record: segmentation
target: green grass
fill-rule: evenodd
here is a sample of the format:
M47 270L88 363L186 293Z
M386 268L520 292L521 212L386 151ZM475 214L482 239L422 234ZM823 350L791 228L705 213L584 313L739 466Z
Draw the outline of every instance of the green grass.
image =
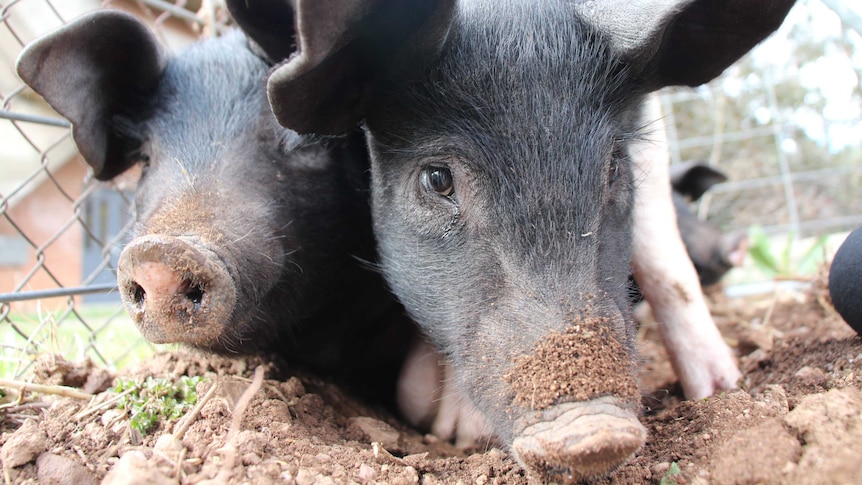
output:
M792 234L767 235L760 227L754 226L749 229L748 235L749 247L748 255L743 266L731 270L723 280L724 286L745 285L782 280L793 280L806 281L817 275L819 270L831 260L847 233L838 233L800 239Z
M80 362L88 358L97 365L117 370L141 361L152 355L158 348L145 340L120 305L116 304L102 305L76 305L73 312L68 308L39 309L35 312L17 313L13 310L0 324L0 378L15 379L25 375L30 363L45 354L58 354L72 362Z
M130 413L129 423L132 428L145 435L152 431L160 422L174 421L180 418L197 403L198 398L196 386L203 378L182 376L175 382L162 378L149 377L143 381L136 381L132 379L118 379L113 390L122 396L117 407Z
M679 466L676 462L672 462L669 468L661 479L660 481L660 485L676 485L675 477L677 477L681 472Z
M791 233L787 234L784 241L777 241L773 238L769 238L762 228L755 226L749 230L750 249L749 253L756 267L770 277L789 278L814 274L826 258L826 244L828 239L828 235L822 235L808 243L803 243Z

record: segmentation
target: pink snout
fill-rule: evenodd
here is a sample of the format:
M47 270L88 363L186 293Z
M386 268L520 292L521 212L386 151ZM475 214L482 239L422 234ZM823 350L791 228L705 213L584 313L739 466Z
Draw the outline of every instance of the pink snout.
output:
M230 318L236 303L236 287L223 261L213 252L180 238L156 235L149 235L134 240L123 251L119 259L118 280L121 296L128 312L146 338L155 343L184 343L200 347L209 347L217 342Z

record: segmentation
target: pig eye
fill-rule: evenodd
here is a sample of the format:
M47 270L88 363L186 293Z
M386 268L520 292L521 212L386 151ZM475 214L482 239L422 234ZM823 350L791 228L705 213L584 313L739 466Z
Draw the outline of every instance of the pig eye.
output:
M139 153L136 157L139 164L140 164L142 176L146 175L150 167L150 159L149 155L143 153Z
M423 170L422 177L422 182L426 189L435 191L442 196L446 197L450 196L454 191L452 172L447 168L430 166Z
M609 174L608 185L611 186L615 183L619 176L619 163L616 159L612 159L610 165Z
M145 153L138 153L137 156L137 160L144 170L146 170L150 165L151 160L149 155Z

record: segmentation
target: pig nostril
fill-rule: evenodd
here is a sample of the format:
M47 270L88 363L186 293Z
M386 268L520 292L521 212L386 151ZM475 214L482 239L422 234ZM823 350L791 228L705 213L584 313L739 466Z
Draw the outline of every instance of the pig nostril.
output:
M131 292L132 299L136 305L142 305L146 298L146 292L142 286L136 283L133 283L133 288Z
M200 307L204 294L204 290L202 285L196 285L191 287L190 291L186 292L186 298L190 300L194 305L195 309L198 309Z

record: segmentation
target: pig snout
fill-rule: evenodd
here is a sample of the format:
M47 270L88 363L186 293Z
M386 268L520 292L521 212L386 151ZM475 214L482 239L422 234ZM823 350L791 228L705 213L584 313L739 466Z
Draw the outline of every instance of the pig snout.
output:
M624 405L616 397L604 396L590 401L560 404L533 416L533 423L526 426L513 441L512 449L520 461L532 472L540 475L542 480L567 483L575 483L607 474L623 463L645 443L646 430L638 420L636 413Z
M738 267L743 265L748 249L748 241L746 235L742 232L738 233L724 234L722 237L723 257L725 264L731 267Z
M539 341L530 354L516 358L505 377L514 392L511 410L520 408L513 425L514 437L511 447L518 460L543 481L571 483L606 475L628 460L645 442L646 431L639 421L640 393L634 378L632 357L610 328L588 319L561 332L554 332Z
M156 343L185 343L200 347L209 347L217 342L231 316L236 303L236 287L223 261L211 251L181 238L157 235L149 235L134 240L121 253L118 268L118 280L121 296L129 314L149 341Z

